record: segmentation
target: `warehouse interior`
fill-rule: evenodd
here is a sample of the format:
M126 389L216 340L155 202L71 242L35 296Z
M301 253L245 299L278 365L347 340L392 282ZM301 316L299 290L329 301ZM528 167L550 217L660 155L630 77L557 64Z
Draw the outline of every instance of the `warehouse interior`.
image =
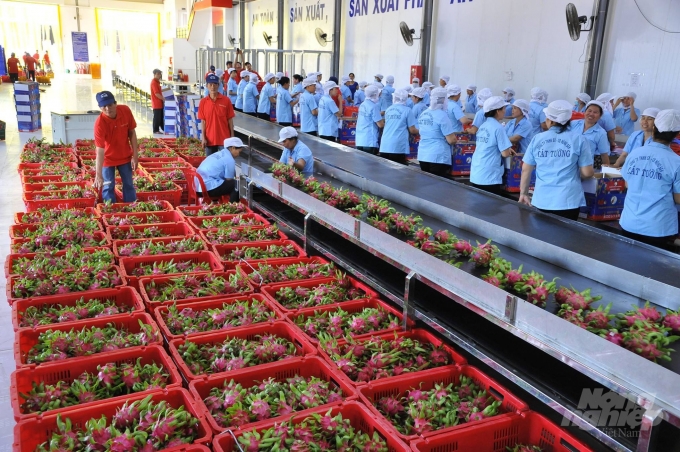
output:
M674 0L333 0L0 0L0 274L0 384L0 452L87 451L249 452L253 451L680 452L680 105L680 52L680 3Z

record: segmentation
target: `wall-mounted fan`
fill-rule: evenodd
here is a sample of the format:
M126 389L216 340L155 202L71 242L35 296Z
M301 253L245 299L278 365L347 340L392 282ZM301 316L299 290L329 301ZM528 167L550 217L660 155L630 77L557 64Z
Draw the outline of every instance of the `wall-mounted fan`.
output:
M332 39L328 39L328 34L323 31L322 29L316 27L315 32L315 36L319 44L324 47L326 46L328 42L332 42Z
M420 37L415 37L415 29L411 29L403 20L399 25L400 31L403 38L405 42L408 46L412 46L415 39L420 39Z
M276 42L271 35L268 35L267 32L263 32L263 36L267 46L271 47L272 43L275 42Z
M591 23L590 28L582 28L582 25L585 25L588 21L588 16L579 16L576 8L573 3L568 3L566 9L566 16L567 24L570 36L573 41L577 41L580 37L581 32L586 32L591 31L593 27L594 17L590 17Z
M228 40L231 45L232 46L234 47L239 42L230 34L228 34Z

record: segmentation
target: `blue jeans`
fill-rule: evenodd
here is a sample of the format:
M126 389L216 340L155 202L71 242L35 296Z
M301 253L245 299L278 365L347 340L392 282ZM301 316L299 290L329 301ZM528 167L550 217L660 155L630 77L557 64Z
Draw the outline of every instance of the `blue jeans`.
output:
M136 193L133 181L133 175L131 162L115 167L102 167L102 174L104 181L102 192L102 195L104 202L110 201L112 203L116 203L115 188L115 172L117 168L122 180L123 190L123 202L132 202L136 201Z

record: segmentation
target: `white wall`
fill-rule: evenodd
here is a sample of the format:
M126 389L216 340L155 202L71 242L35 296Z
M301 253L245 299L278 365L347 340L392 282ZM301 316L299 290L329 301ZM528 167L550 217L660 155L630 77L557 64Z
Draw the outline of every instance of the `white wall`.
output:
M638 94L636 106L642 110L648 107L667 108L680 108L680 52L680 34L665 33L649 24L642 15L632 0L618 0L612 4L608 18L603 61L601 65L598 94L607 91L619 96L632 90ZM676 0L637 0L640 7L650 21L663 29L676 32L680 32L680 3ZM642 74L639 78L639 86L631 86L631 73Z
M325 32L329 41L337 38L333 35L335 14L333 1L295 0L288 0L285 5L284 24L284 43L283 48L287 50L298 50L332 52L333 42L328 42L323 47L316 39L315 31L318 27ZM321 71L325 80L332 75L338 75L330 73L332 62L331 54L323 54L317 61L317 55L307 53L306 57L296 58L295 63L287 61L286 70L295 73Z

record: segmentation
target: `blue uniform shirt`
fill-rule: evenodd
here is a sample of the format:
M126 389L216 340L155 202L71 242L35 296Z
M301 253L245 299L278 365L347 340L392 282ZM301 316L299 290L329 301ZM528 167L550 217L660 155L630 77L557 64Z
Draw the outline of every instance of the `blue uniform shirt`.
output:
M630 154L634 149L642 147L647 145L653 142L653 136L645 140L644 135L644 131L640 130L641 131L636 131L631 134L626 142L623 151Z
M236 94L238 91L238 85L234 79L230 78L229 79L227 84L227 88L228 92L233 90ZM231 102L235 105L237 101L237 94L230 95L232 94L227 93L229 98Z
M248 84L248 82L243 79L242 79L238 85L237 90L237 98L235 106L237 108L243 109L243 96L245 88Z
M376 123L382 119L380 112L380 104L372 101L371 99L366 99L359 108L358 116L356 124L356 130L355 141L357 147L378 147L378 143L379 129Z
M506 124L505 128L508 138L517 135L521 136L522 138L518 143L518 153L525 153L534 135L533 127L528 118L522 116L518 123L516 118L511 120Z
M416 120L411 109L404 105L392 104L385 113L385 125L380 145L380 153L401 154L409 154L410 150L409 145L409 132L408 128L416 125Z
M574 105L573 110L573 111L578 112L585 112L587 108L585 104L580 110L578 106L579 105L577 101Z
M387 85L383 90L380 97L380 112L385 111L392 105L393 101L393 96L395 89L391 86Z
M478 129L483 125L486 120L485 114L483 110L484 109L481 109L475 113L475 116L472 125L478 128Z
M571 127L574 132L583 135L583 137L587 139L590 145L590 149L593 156L598 155L609 155L610 151L610 146L607 138L607 134L602 127L597 124L584 132L585 124L585 120L579 120L571 122Z
M259 113L264 113L269 114L271 109L271 102L269 98L276 95L275 91L275 87L270 83L266 83L263 87L260 94L257 111Z
M197 173L201 176L205 184L207 190L212 190L218 187L224 183L225 179L235 179L235 160L228 149L223 149L205 158L201 163L197 169ZM197 191L202 191L199 181L196 177L193 182Z
M301 128L302 132L318 132L318 121L317 116L312 115L312 111L318 108L318 105L314 96L309 91L305 90L301 96L299 104L300 106Z
M630 115L630 108L625 108L621 107L614 110L613 116L615 121L615 125L622 128L622 135L630 136L634 132L635 126L635 122L631 120ZM639 120L641 114L639 109L635 108L634 110Z
M505 112L505 116L507 117L511 117L512 115L513 104L515 100L513 97L511 100L505 101L509 103L510 104L506 106Z
M284 149L279 162L287 164L290 157L296 162L302 158L305 162L305 166L301 173L311 175L313 172L313 167L314 161L313 156L311 151L305 144L298 140L297 144L292 151L284 147Z
M328 93L322 97L318 107L318 131L320 136L327 136L338 137L338 117L334 114L339 111L339 110L334 100L330 96Z
M606 132L608 132L615 129L615 124L613 116L609 113L609 112L605 111L604 112L598 123Z
M663 237L678 234L678 212L675 207L673 193L680 193L680 156L675 155L669 147L660 143L653 142L643 147L634 149L630 156L626 160L622 169L621 173L626 182L628 187L623 210L620 220L621 227L630 232L652 237Z
M257 105L257 98L259 94L257 90L257 86L255 83L249 82L244 90L243 99L243 111L247 113L255 113Z
M501 123L494 118L488 118L476 133L476 147L472 157L471 163L470 182L480 185L488 185L501 184L504 171L503 159L501 153L512 146L504 129Z
M449 118L450 119L455 132L463 132L463 125L460 121L461 118L465 117L465 114L460 106L457 102L453 101L449 101L448 104L447 110Z
M536 167L536 180L532 204L539 209L552 210L565 210L578 208L586 203L580 177L580 168L593 165L593 157L587 140L579 134L572 131L559 132L559 127L552 127L547 131L534 136L523 158L523 162Z
M278 87L277 92L276 115L278 123L292 123L292 108L290 104L293 100L291 94L284 87Z
M426 104L422 101L419 102L413 106L412 110L416 121L418 120L420 115L428 108Z
M425 105L429 107L430 103L430 93L427 89L424 94L424 96L422 102L424 102Z
M410 96L409 97L406 101L406 103L405 105L410 108L413 108L414 105L413 101Z
M354 106L358 106L364 102L365 100L365 94L363 90L358 89L355 93L354 96Z
M349 86L343 84L343 85L340 86L340 90L342 98L343 98L343 102L350 103L352 102L352 93L349 87Z
M477 109L477 96L478 95L474 94L473 95L468 97L466 102L465 105L465 112L468 113L476 113Z
M546 119L543 109L547 107L545 105L535 101L531 101L530 104L529 119L531 123L534 130L534 134L537 134L543 132L541 125Z
M422 112L418 118L418 125L419 133L421 138L419 143L417 159L420 161L432 163L451 164L451 147L445 137L455 132L447 113L443 110L435 110L427 109Z
M292 89L292 94L301 93L303 93L304 89L302 84L301 82L299 83L294 85Z

